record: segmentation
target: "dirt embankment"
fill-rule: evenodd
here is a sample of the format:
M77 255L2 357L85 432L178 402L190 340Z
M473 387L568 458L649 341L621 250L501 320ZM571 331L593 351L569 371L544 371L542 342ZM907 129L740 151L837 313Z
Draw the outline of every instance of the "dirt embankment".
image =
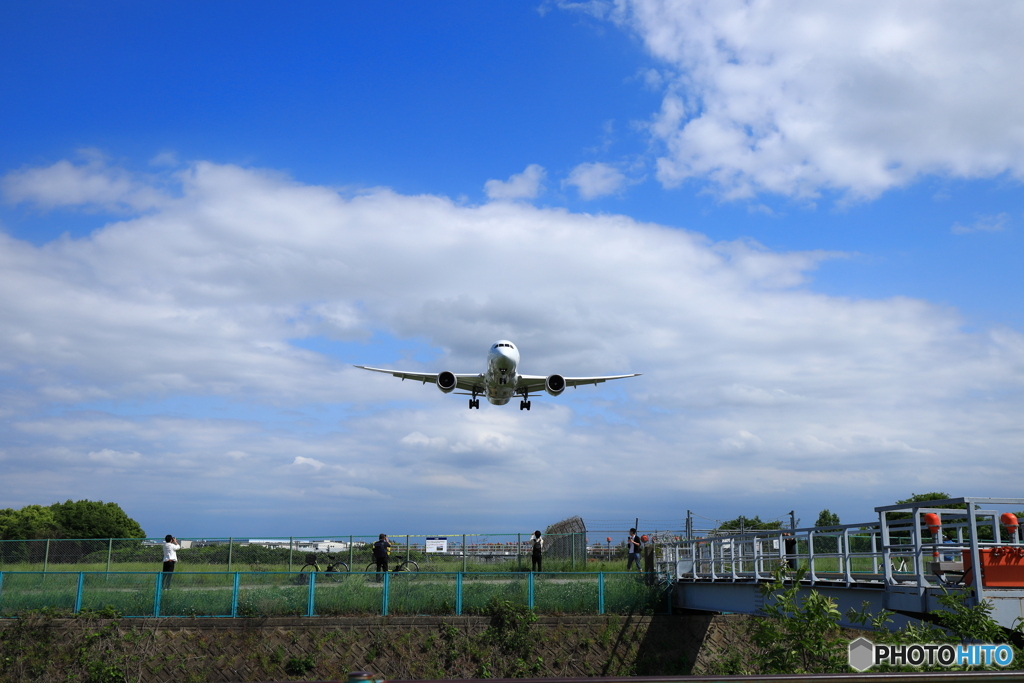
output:
M33 617L0 621L0 681L137 681L141 683L345 679L349 670L369 670L390 679L478 678L488 677L673 675L721 673L723 664L743 657L748 646L744 616L634 616L610 615L595 617L542 617L532 624L504 622L487 617L394 617L287 619L114 619Z

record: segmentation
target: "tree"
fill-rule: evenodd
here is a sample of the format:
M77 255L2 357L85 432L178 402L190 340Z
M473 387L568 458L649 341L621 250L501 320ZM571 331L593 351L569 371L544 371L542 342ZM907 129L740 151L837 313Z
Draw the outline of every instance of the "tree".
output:
M838 514L834 513L827 509L823 509L819 514L814 526L817 527L829 527L838 526L841 524L840 519Z
M0 511L0 539L7 540L51 539L68 538L82 539L107 538L145 538L145 532L137 522L131 518L115 503L106 503L99 501L80 500L75 502L69 500L64 503L56 503L49 506L29 505L17 510L8 508Z
M724 522L717 529L721 531L738 530L746 531L749 530L781 529L783 524L779 521L773 521L763 522L758 516L750 517L740 516L734 519Z
M894 501L899 505L910 505L916 503L926 503L930 501L944 500L952 497L948 493L940 492L930 492L923 494L912 494L910 498ZM911 518L911 513L907 512L887 512L887 519L891 521L906 519ZM956 505L928 506L926 507L933 507L955 509L966 509L966 504L954 504Z
M145 538L145 532L137 522L131 518L115 503L104 503L100 501L81 500L74 502L68 500L64 503L57 503L49 507L54 510L54 515L66 538Z
M902 500L897 500L895 504L911 504L915 503L949 499L953 497L949 494L944 492L931 492L923 494L912 494L910 498ZM938 506L942 508L965 509L966 504L958 504L954 505L950 505Z
M24 540L60 537L60 528L51 508L38 505L29 505L17 510L9 508L0 511L0 539L7 540Z

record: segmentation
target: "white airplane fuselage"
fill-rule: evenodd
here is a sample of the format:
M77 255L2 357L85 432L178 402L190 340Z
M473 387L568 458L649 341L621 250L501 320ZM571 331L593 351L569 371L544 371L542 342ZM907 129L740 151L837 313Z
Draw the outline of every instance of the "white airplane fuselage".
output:
M561 395L566 388L597 384L612 380L638 376L639 372L626 375L580 377L566 377L559 374L544 375L525 375L518 372L520 353L512 342L500 339L492 345L487 355L486 368L483 373L468 373L403 371L357 365L361 369L388 374L399 378L435 384L439 390L446 394L454 392L470 396L469 409L479 409L479 397L484 396L492 405L506 405L515 395L521 398L520 409L529 411L531 407L530 395L537 395L542 392L554 397Z
M494 405L506 405L515 394L518 381L517 367L520 360L520 355L515 345L506 340L500 340L492 345L487 357L487 368L484 376L485 394L488 401Z

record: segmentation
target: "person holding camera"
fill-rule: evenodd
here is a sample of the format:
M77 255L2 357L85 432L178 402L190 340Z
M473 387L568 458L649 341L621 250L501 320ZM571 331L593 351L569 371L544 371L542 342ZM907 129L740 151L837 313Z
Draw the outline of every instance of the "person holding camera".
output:
M167 534L163 546L163 571L164 573L162 586L164 590L170 589L172 574L176 565L177 560L176 551L181 549L181 545L173 535Z

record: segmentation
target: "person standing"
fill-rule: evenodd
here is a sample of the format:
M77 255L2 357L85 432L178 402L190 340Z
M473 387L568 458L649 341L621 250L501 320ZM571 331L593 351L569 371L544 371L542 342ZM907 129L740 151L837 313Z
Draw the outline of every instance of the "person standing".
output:
M785 532L782 534L784 542L784 552L787 565L790 570L795 570L798 568L797 551L797 539L789 532Z
M163 574L162 587L165 591L170 588L172 576L174 570L177 562L176 551L181 549L181 545L173 535L167 534L163 546Z
M640 540L643 545L642 550L644 565L643 571L649 576L653 576L654 572L655 558L655 549L653 541L646 535L641 535Z
M629 571L635 562L638 573L642 571L640 560L641 541L637 535L637 530L631 527L627 541L627 566L626 570Z
M386 573L389 569L389 555L391 545L386 534L381 533L378 540L373 545L373 555L376 566L376 570L378 573L382 572Z
M542 556L544 539L543 538L540 530L536 530L531 538L532 542L532 560L531 571L539 572L542 571Z

